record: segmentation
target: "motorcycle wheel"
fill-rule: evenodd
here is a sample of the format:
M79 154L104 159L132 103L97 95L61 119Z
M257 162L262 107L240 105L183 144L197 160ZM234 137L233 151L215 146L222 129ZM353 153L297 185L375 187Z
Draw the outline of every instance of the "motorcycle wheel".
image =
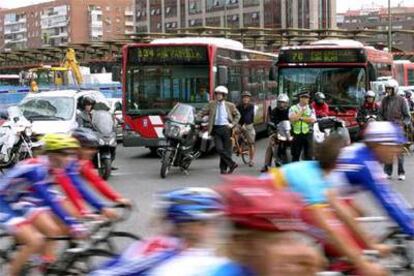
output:
M172 152L168 150L164 152L161 163L160 175L163 179L167 177L171 164L171 156Z
M107 180L111 174L112 166L112 161L109 159L103 159L101 162L101 166L102 166L100 170L101 177L105 180Z

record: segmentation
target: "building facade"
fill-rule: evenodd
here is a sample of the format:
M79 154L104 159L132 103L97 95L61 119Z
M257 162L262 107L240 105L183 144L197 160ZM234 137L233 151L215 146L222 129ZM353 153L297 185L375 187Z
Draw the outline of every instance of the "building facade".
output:
M387 33L388 29L388 9L384 7L373 7L373 8L357 10L351 10L337 15L337 23L339 28L351 30L368 29L373 29L383 31L382 33L375 34L359 38L362 41L370 45L376 46L377 45L388 45L388 37ZM414 30L414 7L391 7L392 23L392 30L398 31L399 30ZM414 35L410 34L397 33L393 34L392 40L393 50L394 51L398 50L412 52L414 51Z
M168 31L172 29L179 29L204 26L238 28L248 27L269 28L308 28L312 29L325 28L336 28L336 0L135 0L135 23L137 32L146 32L159 33Z
M94 41L120 39L124 38L125 34L129 34L134 32L133 8L133 0L57 0L55 1L13 9L0 10L0 51L17 49L36 48L48 46L54 46L65 45L69 43L86 43Z

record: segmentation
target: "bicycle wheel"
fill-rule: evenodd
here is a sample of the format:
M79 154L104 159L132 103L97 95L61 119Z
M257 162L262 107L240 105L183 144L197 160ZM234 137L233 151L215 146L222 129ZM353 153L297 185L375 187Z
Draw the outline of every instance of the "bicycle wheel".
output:
M247 142L245 138L243 137L241 137L239 146L240 148L240 153L242 160L244 164L249 164L251 160L250 159L249 151L249 147Z
M138 236L131 233L119 231L113 231L115 232L111 232L105 241L102 242L107 246L106 248L110 251L116 253L120 253L134 242L139 240L142 239Z
M105 250L99 249L90 249L83 252L75 253L67 258L65 263L62 264L59 269L53 269L45 274L50 275L59 275L75 276L86 275L90 272L97 269L103 264L113 259L116 255L113 253Z
M395 248L391 254L384 260L384 265L393 271L398 271L411 269L414 258L413 260L413 248L411 248L411 244L406 235L402 234L400 230L394 230L388 234L384 237L382 242L389 245L393 246Z

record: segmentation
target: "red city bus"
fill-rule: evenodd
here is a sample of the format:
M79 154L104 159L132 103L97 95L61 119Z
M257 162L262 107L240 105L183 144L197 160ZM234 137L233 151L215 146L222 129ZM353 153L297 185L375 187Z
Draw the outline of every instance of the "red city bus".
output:
M365 92L371 88L371 82L375 82L379 76L392 76L392 69L393 59L391 54L371 47L365 46L359 42L351 40L322 40L305 46L291 47L285 47L280 50L278 64L278 93L287 93L293 100L297 93L303 89L308 89L312 95L319 91L325 94L330 108L331 116L336 116L344 120L353 138L358 132L358 125L355 119L356 117L357 108L363 103Z
M252 99L255 104L255 124L258 131L265 130L269 110L276 102L277 87L276 82L276 67L277 55L244 49L243 45L236 41L220 38L172 38L155 40L148 44L131 44L123 47L123 109L124 121L123 144L128 147L135 146L144 146L154 150L158 147L165 145L163 130L164 117L177 102L190 103L198 109L202 108L213 96L214 88L218 85L226 85L229 90L228 100L238 103L242 91L250 91L253 95Z
M393 72L394 77L398 82L401 86L414 86L414 63L411 62L407 60L403 60L405 61L394 61L394 65Z

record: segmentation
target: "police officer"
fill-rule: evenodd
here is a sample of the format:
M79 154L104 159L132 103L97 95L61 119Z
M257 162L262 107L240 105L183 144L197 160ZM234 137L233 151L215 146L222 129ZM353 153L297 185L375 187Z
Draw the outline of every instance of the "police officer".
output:
M289 112L289 119L292 125L292 132L293 138L291 150L292 152L292 161L299 161L302 151L303 151L305 160L312 160L312 130L313 124L316 120L316 116L314 111L309 104L310 96L309 91L303 91L299 93L299 103L290 107Z

